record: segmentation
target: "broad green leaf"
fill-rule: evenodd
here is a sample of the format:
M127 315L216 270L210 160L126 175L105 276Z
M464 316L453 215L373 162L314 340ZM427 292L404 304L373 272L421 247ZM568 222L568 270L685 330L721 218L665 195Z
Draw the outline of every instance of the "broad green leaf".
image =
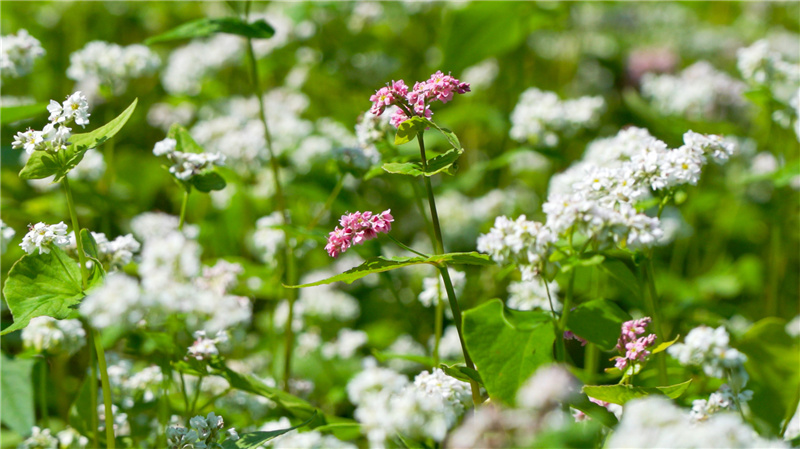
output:
M316 410L313 415L304 422L292 427L284 429L272 431L259 431L242 434L238 440L227 439L222 445L222 449L247 449L259 447L270 440L271 440L290 431L303 427L311 423L316 416Z
M0 389L2 393L0 397L0 408L2 412L0 416L0 421L11 429L22 435L29 435L32 427L35 423L34 404L34 393L32 385L32 373L35 360L29 359L11 358L2 353L2 362L0 366Z
M583 412L592 418L598 421L609 428L613 428L618 424L618 420L614 414L610 412L604 407L590 401L588 397L584 393L576 396L571 400L569 401L569 405L574 408Z
M91 375L87 374L84 378L77 396L70 408L69 415L69 425L88 438L93 438L94 432L92 421L92 411L96 404L92 405L92 388L97 389L97 379L93 380ZM104 433L98 436L104 437Z
M449 170L464 151L452 149L429 160L427 170L423 169L421 162L392 162L383 164L382 169L389 173L409 175L412 176L419 176L424 175L429 177L442 172L452 174Z
M60 248L53 246L48 254L41 254L36 253L24 256L12 266L5 284L3 292L14 319L14 323L0 333L2 335L24 328L32 318L40 316L50 316L57 319L71 318L76 312L71 308L78 304L84 296L81 284L81 276L78 264L73 260Z
M478 371L461 365L455 365L449 366L441 363L440 367L444 373L456 379L466 382L474 381L483 386L483 381Z
M186 128L178 124L173 124L168 132L168 136L176 140L176 150L185 153L204 153L205 151L193 138Z
M191 177L191 183L198 191L206 193L217 190L223 190L226 186L226 181L216 171L208 171L208 172L195 175Z
M36 103L32 104L0 107L0 119L5 124L42 115L47 111L47 103Z
M332 434L341 440L350 440L358 438L361 434L361 427L360 423L354 422L335 422L316 427L313 430L320 432Z
M572 269L576 267L586 267L593 266L601 264L605 260L605 256L599 254L595 254L587 257L571 257L561 262L561 268L562 272L568 272Z
M394 143L396 145L404 144L412 141L417 137L418 133L425 130L430 124L424 117L415 116L401 123L398 127Z
M384 272L403 267L421 264L430 264L436 266L446 263L451 264L482 265L492 265L493 263L488 255L482 254L475 252L467 253L451 253L426 257L398 257L386 258L381 256L369 259L364 262L360 265L338 275L325 279L307 284L286 286L288 288L301 288L333 283L341 281L349 284L357 280L370 274Z
M553 344L555 336L550 317L540 312L518 312L512 315L505 314L503 303L499 300L492 300L478 307L466 311L463 316L463 327L466 346L480 373L489 396L494 400L510 405L514 403L517 390L540 366L553 361Z
M222 33L233 34L249 38L268 38L273 36L275 32L273 28L263 19L248 23L234 17L228 17L224 18L206 18L200 19L183 24L160 35L150 38L145 41L146 45L161 42L205 37L217 33Z
M73 134L69 139L70 145L58 155L54 155L41 151L34 152L20 172L20 177L24 179L39 179L55 175L54 182L59 182L73 168L80 162L88 149L96 147L111 138L119 132L133 113L139 99L135 99L129 107L114 119L102 126L88 133Z
M677 384L669 386L655 387L640 387L625 385L583 386L582 391L589 396L602 401L622 405L628 401L634 399L641 398L652 395L665 395L671 399L675 399L681 396L688 388L692 381L690 380Z
M304 400L289 393L267 385L258 379L252 376L238 373L227 367L224 363L218 361L209 365L211 374L215 374L227 379L232 388L245 391L265 397L276 403L294 416L301 419L308 419L314 416L317 412L316 408ZM318 415L318 418L325 419Z
M440 127L430 120L425 120L428 124L436 129L441 133L442 133L447 140L454 149L460 151L458 152L463 152L463 148L462 148L459 140L453 132L448 129Z
M631 319L631 316L613 302L605 299L598 299L581 304L569 313L567 320L567 328L577 335L596 345L600 348L607 351L614 349L620 335L622 323Z
M777 434L784 419L788 419L797 409L797 403L800 386L800 348L797 340L790 337L785 330L785 321L778 318L765 318L754 324L737 345L737 349L748 357L745 367L752 380L746 386L754 392L750 407L756 416L767 424L773 433Z
M84 252L90 257L97 259L99 258L99 252L97 244L93 236L89 230L84 228L85 229L81 229L80 234L81 235Z

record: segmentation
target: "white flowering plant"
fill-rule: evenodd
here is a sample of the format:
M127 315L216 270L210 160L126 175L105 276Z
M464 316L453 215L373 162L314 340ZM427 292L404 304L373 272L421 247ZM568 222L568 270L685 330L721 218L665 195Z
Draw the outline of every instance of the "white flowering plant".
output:
M331 2L136 3L124 2L2 3L0 163L0 420L3 448L143 448L800 447L800 308L800 258L797 219L800 214L800 60L796 2L741 3Z

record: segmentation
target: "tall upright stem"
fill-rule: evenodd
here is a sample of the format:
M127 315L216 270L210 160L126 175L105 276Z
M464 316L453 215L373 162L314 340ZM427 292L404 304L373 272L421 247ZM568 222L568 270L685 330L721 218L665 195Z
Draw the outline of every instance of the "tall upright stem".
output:
M105 412L104 417L107 444L107 448L111 449L115 449L115 438L113 425L114 425L112 410L112 402L111 389L107 369L106 360L100 336L98 330L92 329L94 343L98 359Z
M570 278L560 318L557 324L556 346L557 352L557 360L561 362L566 361L566 348L564 336L564 332L566 328L568 318L572 305L574 293L575 268L573 268L570 274Z
M665 335L662 325L660 313L657 302L658 298L656 289L652 259L652 254L642 262L643 280L648 291L642 295L646 298L647 306L651 315L657 338L661 342L666 342ZM656 354L656 358L659 372L659 382L663 385L667 385L668 381L666 363L666 352Z
M49 425L47 401L47 361L44 355L42 355L39 365L39 384L38 388L39 392L39 397L41 420L41 425L45 428L49 428Z
M82 282L82 289L85 290L88 286L88 270L86 258L83 248L82 236L81 235L77 215L74 204L73 196L69 184L68 177L64 176L62 180L62 186L67 200L69 212L76 241L78 255Z
M463 336L462 323L462 315L449 274L446 263L443 263L438 267L444 283L453 316L467 367L471 369L475 369L474 364L467 350ZM435 254L443 254L444 250L442 234L430 179L427 175L423 177L428 199L434 233L434 237L433 245ZM427 161L424 143L423 132L418 132L418 139L423 170L427 172ZM476 382L471 380L470 382L474 405L477 406L481 403L480 388Z
M89 353L90 377L87 381L90 385L90 398L91 408L90 413L91 417L92 433L91 431L93 446L91 447L99 448L99 436L98 434L99 422L97 402L97 380L98 376L96 358L96 354L94 350L94 333L90 331L88 335ZM88 328L88 324L84 325Z
M279 165L272 144L272 139L267 120L265 107L259 77L257 63L251 38L247 38L247 51L251 69L251 75L255 93L258 101L260 116L264 129L266 146L268 151L275 190L275 200L278 210L282 213L283 225L288 226L291 222L280 178ZM291 364L294 337L291 322L293 318L296 293L295 289L285 289L289 305L288 321L284 332L285 345L282 384L284 390L288 390L291 370ZM296 285L296 269L293 248L288 234L284 233L285 237L285 249L286 269L284 273L286 285ZM248 2L245 7L248 12L250 3Z
M435 308L435 338L433 352L434 366L438 368L440 360L440 345L443 328L443 311L444 305L441 293L441 289L439 289L437 284L437 302Z
M185 222L186 210L187 210L189 194L190 194L190 190L186 189L184 192L181 206L178 230L182 230Z

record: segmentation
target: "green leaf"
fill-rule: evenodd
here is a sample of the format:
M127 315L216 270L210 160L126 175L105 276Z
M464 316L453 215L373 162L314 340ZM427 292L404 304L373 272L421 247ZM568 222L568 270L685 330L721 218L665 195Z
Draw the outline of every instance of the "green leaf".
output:
M35 151L30 156L26 164L19 173L20 178L25 179L42 179L54 175L59 169L61 165L57 159L53 155L43 151Z
M0 107L0 119L6 124L42 115L47 111L47 103L36 103L32 104Z
M463 148L462 148L459 140L455 134L448 129L439 127L440 126L429 120L425 120L428 124L436 129L441 133L442 133L447 140L454 149L460 151L458 152L463 152Z
M382 169L389 173L409 175L412 176L419 176L424 175L429 177L444 171L445 173L452 174L449 170L464 151L452 149L429 160L427 170L423 169L421 162L392 162L383 164Z
M597 265L602 264L606 257L600 254L595 254L588 257L571 257L567 259L561 263L561 268L562 272L568 272L572 269L576 267L588 267Z
M313 430L320 432L327 432L332 434L341 440L349 440L358 438L361 434L361 427L360 423L354 422L334 422L317 427L316 426Z
M195 175L191 177L191 183L198 191L206 193L217 190L223 190L226 186L226 181L216 171L208 171L208 172Z
M249 38L268 38L273 36L275 31L265 20L261 19L254 22L248 23L234 17L228 17L224 18L203 18L183 24L171 30L157 36L149 38L145 42L146 45L161 42L205 37L217 33L224 33L237 35Z
M415 116L401 123L398 127L394 143L396 145L404 144L412 141L417 137L418 133L425 130L431 123L422 117Z
M81 284L81 276L78 264L74 261L60 248L53 246L48 254L33 254L24 256L12 266L4 287L3 292L14 319L14 323L0 333L2 335L24 328L33 317L48 316L58 319L70 318L76 314L72 307L78 304L84 296Z
M97 383L96 379L93 380L91 375L87 374L84 378L77 396L70 408L69 415L69 425L86 437L92 438L95 432L92 422L92 411L96 408L97 404L92 404L92 388L97 388Z
M258 379L252 376L238 373L227 367L224 363L218 361L209 364L211 374L219 375L227 380L233 388L245 391L268 398L279 405L294 416L301 419L308 419L314 416L317 412L316 408L304 400L289 393L267 385ZM180 368L176 365L176 369Z
M488 255L482 254L475 252L467 253L451 253L426 257L396 257L388 258L380 256L366 260L362 264L347 271L329 278L314 282L300 285L287 285L286 288L300 288L309 287L342 281L349 284L370 274L384 272L403 267L421 264L429 264L438 266L444 263L474 265L492 265L493 263Z
M667 342L663 342L655 347L655 348L651 350L651 354L655 354L664 351L675 343L677 342L681 335L677 335L673 340Z
M186 128L179 124L173 124L168 132L168 136L176 140L176 150L185 153L204 153L205 151L193 138Z
M785 330L785 321L778 318L765 318L754 324L737 345L737 349L746 355L748 359L744 366L751 379L747 386L754 392L750 407L758 418L768 424L773 433L777 434L784 419L791 418L797 409L797 402L800 386L800 348L797 340L790 337Z
M92 234L89 230L84 228L80 232L81 237L84 251L88 256L95 259L99 259L99 252L97 244Z
M483 381L478 371L461 365L455 365L449 366L445 364L441 364L440 367L444 373L456 379L466 382L474 381L483 386Z
M614 349L620 335L622 323L631 319L631 316L613 302L605 299L597 299L582 304L577 307L567 316L567 328L577 335L596 345L600 348L607 351Z
M288 432L305 426L312 422L315 417L316 419L316 410L309 419L302 423L292 427L284 429L272 431L259 431L242 434L238 440L227 439L222 445L222 449L246 449L255 448L260 446L268 441L273 439Z
M671 399L675 399L681 396L688 388L692 381L690 380L677 384L669 386L655 387L640 387L625 385L583 386L582 391L590 397L606 402L622 405L628 401L634 399L646 397L652 395L665 395Z
M571 400L569 401L569 405L574 408L583 412L592 418L598 421L609 428L613 428L618 424L618 420L614 414L610 412L604 407L590 401L588 397L584 393L576 396Z
M555 336L550 317L542 312L517 312L513 314L505 314L503 304L500 300L493 300L467 311L463 315L464 338L469 352L481 374L486 389L491 399L510 405L514 403L517 390L540 366L553 361L553 344Z
M11 358L2 353L2 362L0 366L0 389L2 393L0 397L0 408L3 412L0 416L0 421L9 428L22 435L29 435L32 427L35 423L34 404L34 394L32 384L32 373L35 361L34 359Z

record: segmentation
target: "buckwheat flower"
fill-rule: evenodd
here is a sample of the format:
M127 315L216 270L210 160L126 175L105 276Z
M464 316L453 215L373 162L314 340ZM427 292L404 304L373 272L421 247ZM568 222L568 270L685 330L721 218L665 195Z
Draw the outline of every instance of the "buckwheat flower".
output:
M366 358L364 370L353 377L348 383L346 388L349 400L355 405L359 405L368 396L386 390L393 392L400 392L409 382L407 377L391 369L379 367L374 359Z
M337 338L334 342L329 342L324 344L321 349L323 358L330 360L334 358L347 359L353 357L358 349L367 343L368 338L366 332L359 330L353 330L345 328L339 331Z
M68 97L63 103L57 122L73 122L82 127L89 124L88 101L86 97L81 91L77 91ZM53 120L52 115L53 111L51 111L51 121Z
M13 228L7 225L0 218L0 254L5 253L6 250L9 243L13 238L16 234Z
M16 35L12 34L0 37L0 70L3 76L15 77L20 77L30 73L35 60L43 56L45 51L38 40L32 36L24 29L19 29Z
M542 366L522 385L517 393L516 400L518 406L529 409L544 410L552 408L576 395L580 387L580 382L565 368L559 365Z
M380 233L388 233L391 229L391 223L395 220L388 209L378 214L374 215L369 211L352 213L343 215L340 220L340 224L343 228L336 227L333 231L329 233L328 243L325 248L329 255L334 258L348 249L352 244L360 244L368 240L375 238Z
M124 92L130 80L155 73L160 66L161 62L158 56L146 46L137 44L125 47L112 43L100 41L91 41L82 48L70 55L70 65L67 70L68 78L77 81L79 85L88 87L107 86L115 96Z
M705 421L718 412L724 410L737 410L736 404L737 400L741 404L749 401L752 397L753 392L749 390L736 395L727 384L723 384L718 390L710 395L708 400L702 399L692 401L692 408L690 412L690 417L692 422Z
M56 436L59 441L59 449L84 449L89 447L89 439L81 434L73 428L67 427L66 429L57 433Z
M537 145L552 147L557 145L559 140L559 134L572 135L581 129L596 126L601 113L605 107L605 103L602 97L584 97L573 100L562 100L553 92L542 91L536 88L528 88L521 96L511 115L512 128L509 133L512 138L521 142L530 142Z
M98 256L100 262L114 270L123 267L132 261L134 253L138 252L142 245L130 234L119 236L112 241L109 241L104 233L100 233L90 232L97 246ZM77 243L73 232L69 233L70 244L65 248L71 253L77 253Z
M31 319L27 327L23 329L21 337L25 348L32 349L40 353L47 353L53 355L65 355L70 356L78 352L86 343L86 333L80 321L75 319L65 320L59 320L46 316L40 316Z
M167 154L168 159L174 164L168 169L176 178L182 181L187 181L194 176L215 166L223 166L225 161L225 156L219 153L193 153L174 151Z
M551 299L553 310L557 312L561 311L562 305L558 298L559 286L556 281L548 282L546 287L543 278L538 277L534 279L526 281L514 281L508 284L508 298L506 302L506 306L511 309L526 311L527 310L537 310L551 311ZM548 290L549 288L550 298L548 298Z
M418 296L418 299L423 306L428 307L435 307L441 301L446 300L447 294L439 273L436 273L434 276L423 278L423 289ZM448 272L450 276L456 295L460 296L466 283L466 273L457 271L448 267Z
M668 353L682 365L687 366L700 366L707 376L722 378L726 375L727 370L746 377L743 366L746 361L747 357L734 348L729 347L729 336L725 328L721 326L715 329L705 326L701 326L691 330L686 336L683 343L675 343L667 349Z
M172 153L175 151L177 143L175 139L171 138L166 138L156 143L153 150L153 154L157 156L167 155Z
M192 357L198 360L208 359L219 354L218 344L223 344L227 343L229 339L226 331L218 331L214 339L206 338L206 331L200 330L194 333L195 342L188 349L187 357Z
M469 83L462 82L450 75L446 75L437 70L428 80L415 83L413 89L409 89L403 80L393 81L380 89L369 98L373 104L369 111L376 116L382 115L388 106L402 105L417 116L429 118L433 115L429 104L434 101L441 101L445 103L451 100L456 93L461 94L471 91ZM409 118L402 106L392 114L391 123L396 127Z
M152 305L147 296L143 296L138 282L133 278L119 272L112 272L106 276L104 284L90 291L80 304L79 309L82 316L86 317L95 328L102 329L114 324L123 324L134 325L144 318L148 307Z
M624 322L621 327L621 334L615 349L624 355L616 358L615 365L617 368L623 371L633 362L644 362L651 353L646 349L654 344L656 337L655 333L640 337L638 337L646 332L646 328L651 320L648 316L638 320L632 320Z
M35 151L44 149L44 138L42 132L33 130L29 128L28 130L19 132L14 136L14 140L11 145L15 149L24 148L27 154L31 154Z
M24 236L20 246L26 253L31 254L38 249L39 254L48 254L52 245L59 247L63 247L69 245L69 238L66 233L67 225L62 222L52 225L47 225L44 223L40 222L35 225L29 227L29 232Z
M164 68L161 72L161 81L165 90L172 95L196 95L201 91L202 81L223 67L233 65L242 58L244 50L244 41L237 36L219 33L205 39L195 39L171 52Z
M42 429L35 425L31 430L31 436L22 442L18 447L18 449L59 449L59 440L51 435L50 429Z

